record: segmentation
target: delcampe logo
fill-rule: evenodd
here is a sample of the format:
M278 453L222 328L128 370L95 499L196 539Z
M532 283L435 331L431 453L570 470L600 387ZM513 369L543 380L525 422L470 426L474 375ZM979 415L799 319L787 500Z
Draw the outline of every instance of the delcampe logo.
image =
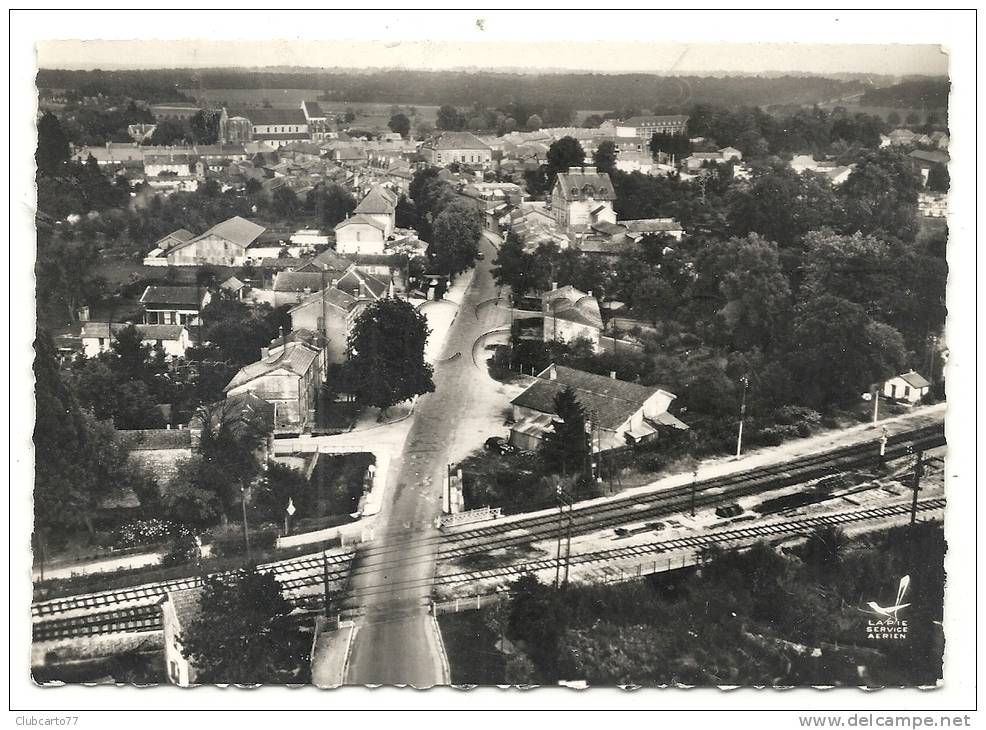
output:
M870 601L866 604L869 610L863 612L880 617L876 619L869 619L867 623L867 638L879 640L892 639L905 639L909 630L908 621L899 619L899 613L912 604L903 602L909 588L910 582L909 574L900 579L896 599L892 605L883 606L874 601Z

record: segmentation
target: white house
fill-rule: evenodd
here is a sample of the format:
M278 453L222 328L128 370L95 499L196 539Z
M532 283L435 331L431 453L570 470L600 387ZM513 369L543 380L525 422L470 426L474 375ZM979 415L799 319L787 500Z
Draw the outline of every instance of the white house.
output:
M386 225L375 219L362 214L355 214L335 226L336 239L336 251L341 254L348 254L360 255L371 254L377 255L385 253L386 233Z
M179 687L187 687L195 683L196 668L182 653L181 634L197 616L201 610L200 605L203 589L197 587L183 590L168 592L159 604L161 613L164 644L164 658L169 681Z
M398 200L396 193L380 185L374 185L354 209L354 215L361 215L382 225L385 237L389 237L394 231L396 219L396 207Z
M886 381L883 386L883 395L889 398L913 403L917 403L929 392L931 385L926 379L915 371L911 370Z
M152 348L160 348L168 358L184 358L187 350L192 344L187 328L180 324L138 324L133 325L143 337L143 344ZM110 350L111 344L117 334L128 327L130 323L88 322L83 323L81 336L85 357L91 358Z

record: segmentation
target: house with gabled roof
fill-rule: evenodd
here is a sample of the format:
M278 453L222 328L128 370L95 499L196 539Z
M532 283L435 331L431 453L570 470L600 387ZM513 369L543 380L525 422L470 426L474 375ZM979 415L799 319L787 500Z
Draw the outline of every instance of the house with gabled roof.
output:
M205 287L189 286L167 286L149 285L139 299L144 311L144 324L153 325L198 325L200 312L211 300L211 294Z
M369 219L382 223L385 237L389 237L394 231L396 215L396 208L398 200L396 193L380 185L374 185L362 199L353 211L354 215L362 215Z
M387 235L387 225L376 218L363 214L355 213L335 226L336 242L336 251L341 254L384 254Z
M598 172L594 166L586 167L570 167L566 173L559 173L551 194L551 210L556 223L567 230L573 230L580 226L590 226L595 223L602 222L616 223L616 214L613 206L616 196L609 174Z
M235 216L216 225L199 235L171 246L160 254L171 265L181 266L209 264L225 266L242 266L249 257L248 249L266 230L264 226L259 225L239 216Z
M663 427L684 430L689 427L671 414L668 409L676 396L666 389L618 380L612 372L609 377L553 364L547 367L528 388L511 401L514 422L510 434L510 444L522 449L536 449L557 416L554 403L555 397L566 388L571 389L580 405L585 411L592 430L594 451L604 451L655 438Z
M912 370L887 380L883 385L883 395L888 398L917 404L930 390L932 384L916 371Z
M188 687L194 684L196 679L196 667L184 654L181 640L182 634L201 613L201 603L204 589L200 586L180 590L168 591L158 604L160 610L163 633L163 654L169 682L180 687Z
M274 406L275 433L300 433L310 428L314 422L314 414L319 392L323 382L322 355L318 347L302 341L291 341L263 353L261 359L240 369L224 389L228 397L248 392Z
M133 325L143 338L142 342L145 346L161 350L167 358L184 358L187 350L192 344L187 328L181 324L137 324ZM87 321L82 324L81 338L84 354L88 359L110 350L113 339L131 324L123 322L118 323Z

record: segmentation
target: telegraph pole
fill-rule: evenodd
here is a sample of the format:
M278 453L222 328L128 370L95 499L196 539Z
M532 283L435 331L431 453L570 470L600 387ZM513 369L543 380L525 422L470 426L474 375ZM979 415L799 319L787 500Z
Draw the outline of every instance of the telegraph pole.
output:
M742 452L742 440L746 409L746 395L749 382L747 375L740 378L743 385L738 435L737 440L736 457L739 458Z
M696 493L697 471L697 467L693 472L692 477L690 503L690 513L693 518L696 513Z
M246 488L241 485L241 500L245 548L247 559L250 562L251 556L246 505Z
M323 605L325 616L327 619L330 615L329 586L329 576L327 552L323 549L323 573L322 577L323 583Z
M913 526L916 522L916 517L918 497L920 479L923 474L923 452L918 452L914 468L913 481L913 490L910 523Z

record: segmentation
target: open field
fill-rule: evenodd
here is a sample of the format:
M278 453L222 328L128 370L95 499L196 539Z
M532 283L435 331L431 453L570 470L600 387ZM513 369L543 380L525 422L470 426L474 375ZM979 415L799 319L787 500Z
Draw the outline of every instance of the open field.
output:
M179 89L180 93L195 99L197 102L208 105L217 105L223 103L236 106L251 107L263 107L265 102L276 108L298 108L303 100L316 100L324 91L316 89L307 89L259 88L257 89Z

